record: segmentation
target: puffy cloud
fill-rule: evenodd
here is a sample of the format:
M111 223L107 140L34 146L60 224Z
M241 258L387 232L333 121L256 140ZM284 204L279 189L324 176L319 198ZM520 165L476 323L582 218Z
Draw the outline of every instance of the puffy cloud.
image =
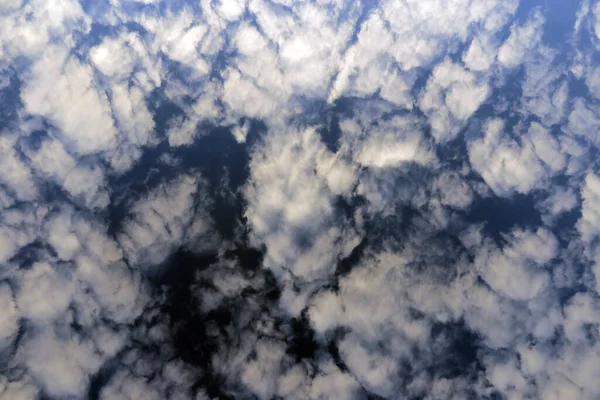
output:
M352 189L354 178L354 167L341 159L340 154L331 154L314 131L310 130L270 136L264 146L256 150L251 161L251 177L245 190L248 206L246 213L253 237L257 244L264 243L267 247L265 266L273 271L278 278L286 284L286 295L286 307L296 313L305 307L302 298L310 288L310 283L330 279L335 271L337 259L351 250L353 233L345 224L341 216L336 214L333 202L336 196L343 195ZM290 284L296 281L306 283L305 289L295 295Z
M564 213L572 210L579 205L578 198L572 190L558 188L546 199L542 202L541 209L548 212L544 215L545 223L550 224L559 216Z
M79 32L87 32L89 28L89 21L84 13L80 3L73 0L54 0L49 2L45 1L35 1L27 2L19 7L20 2L10 2L12 7L0 17L2 22L0 32L0 53L11 59L20 56L37 58L46 50L47 46L56 41L63 42L70 46L74 45L74 37Z
M119 79L128 78L132 73L135 67L136 57L135 52L124 42L119 38L115 39L108 37L102 43L90 50L90 57L93 64L105 75Z
M463 55L462 59L465 65L472 71L488 71L496 58L496 50L488 37L474 37L467 51Z
M567 132L574 136L577 136L585 138L598 147L599 142L596 133L600 124L600 119L597 114L592 111L582 98L578 98L573 102L573 106L568 117L568 123L566 127Z
M0 351L4 350L16 336L19 325L19 319L20 315L15 303L13 294L11 289L8 285L4 284L0 288L0 305L2 305L3 312L0 318Z
M53 319L65 312L71 300L72 294L72 290L69 286L69 280L61 276L61 271L57 271L48 263L40 262L42 263L36 263L28 270L23 275L20 281L20 287L16 299L16 303L23 316L36 322L41 321L48 321Z
M0 375L0 398L94 398L315 398L597 398L600 259L596 203L600 187L596 164L598 75L595 61L597 6L582 2L568 47L547 37L546 14L557 11L551 4L524 15L517 1L477 3L469 0L384 2L231 0L169 3L151 0L99 2L0 2L0 97L9 106L0 108L0 358L5 366ZM194 155L199 138L230 128L236 141L206 140L212 166ZM220 225L224 219L236 221L231 235Z
M378 127L369 127L369 137L359 144L356 157L356 161L363 166L381 168L399 167L403 164L412 162L423 165L427 165L435 160L435 156L421 133L417 122L411 118L397 117ZM351 121L345 121L343 126L349 135L363 133L356 130L361 128L353 126Z
M42 143L38 150L29 152L29 156L31 160L31 164L34 170L54 181L75 198L81 198L86 205L92 207L103 207L107 205L109 201L108 194L106 193L103 170L96 166L91 167L78 165L77 160L65 151L64 147L58 140L47 140Z
M598 2L596 2L593 7L592 11L595 18L594 22L593 29L596 35L596 37L600 39L600 6Z
M513 68L518 66L523 63L527 51L534 47L540 41L542 32L540 28L545 22L541 13L536 10L523 25L513 27L509 36L498 51L498 59L501 64L508 68Z
M600 232L600 210L598 207L598 200L600 200L600 178L591 171L586 177L584 186L582 192L583 203L582 208L582 217L579 222L578 226L581 236L584 241L592 241Z
M543 230L533 233L518 231L513 233L514 237L512 246L505 248L502 253L494 252L489 253L485 248L478 254L475 263L481 270L483 279L489 284L491 288L505 296L517 300L529 300L540 294L549 282L549 276L545 271L538 269L556 256L558 244L556 240L550 232ZM535 265L531 268L529 264Z
M0 176L0 182L5 185L9 190L13 192L16 198L23 201L32 200L37 196L37 189L34 182L33 176L29 167L22 160L15 148L17 136L4 135L0 137L0 150L1 154L0 161L0 166L2 173Z
M23 354L26 358L26 365L32 375L42 383L45 390L49 395L58 397L63 396L83 396L86 391L90 374L98 370L101 364L100 356L94 351L93 343L76 337L60 338L54 332L46 330L28 341L27 346L23 347Z
M8 210L3 210L0 220L2 223L0 226L0 262L5 263L19 252L20 249L32 243L38 238L40 226L40 221L47 215L47 209L44 207L32 207L13 208ZM1 272L3 275L12 269L7 268Z
M146 196L131 205L131 217L125 222L119 241L129 261L148 269L160 263L178 247L199 240L205 241L205 245L201 244L193 248L199 251L213 244L211 220L208 213L207 205L201 201L206 200L203 187L203 182L198 178L191 176L182 176L171 182L157 187Z
M90 154L113 150L117 146L116 138L117 134L111 114L108 100L105 94L99 91L94 83L92 70L88 65L83 64L60 48L50 47L44 52L44 56L34 64L31 76L21 94L26 111L31 114L40 115L47 118L61 130L65 138L78 154Z
M471 163L474 169L479 173L494 192L500 196L509 196L514 192L519 192L525 194L536 188L545 186L547 178L565 167L565 158L561 151L558 143L541 125L533 123L519 144L504 133L504 121L496 119L487 122L484 127L484 137L470 143L468 150Z
M454 139L466 122L488 97L489 89L487 83L478 81L475 75L448 60L436 66L420 100L419 105L429 118L434 137L441 143Z
M410 1L400 4L391 1L383 3L381 7L384 18L388 21L392 32L398 35L399 39L393 48L395 58L403 69L408 69L425 65L442 52L445 46L455 38L463 42L467 39L470 32L471 25L481 24L482 28L488 31L493 32L503 26L509 16L516 11L517 2L512 1L500 3L492 2L476 5L467 0L457 0L449 2L436 1L425 3ZM442 8L446 12L439 12Z

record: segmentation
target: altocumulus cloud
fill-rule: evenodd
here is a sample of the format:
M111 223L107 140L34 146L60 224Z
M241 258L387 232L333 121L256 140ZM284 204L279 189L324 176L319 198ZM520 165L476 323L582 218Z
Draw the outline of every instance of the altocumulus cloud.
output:
M600 2L588 0L570 2L439 0L372 1L210 0L0 1L0 399L434 399L497 398L592 399L600 396L600 167L597 160L600 142Z

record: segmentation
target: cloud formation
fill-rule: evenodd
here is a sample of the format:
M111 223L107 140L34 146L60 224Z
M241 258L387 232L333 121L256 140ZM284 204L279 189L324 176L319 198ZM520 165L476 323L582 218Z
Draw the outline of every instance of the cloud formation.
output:
M573 7L538 1L332 1L240 0L162 2L158 0L0 2L0 399L195 399L532 398L555 399L597 398L600 373L600 174L598 166L600 2L583 0ZM559 28L567 32L564 40L554 37Z

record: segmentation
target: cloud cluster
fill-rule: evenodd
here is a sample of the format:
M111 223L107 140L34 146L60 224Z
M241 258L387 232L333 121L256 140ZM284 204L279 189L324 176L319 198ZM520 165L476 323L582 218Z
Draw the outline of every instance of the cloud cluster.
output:
M0 1L0 399L180 399L545 398L597 398L600 373L600 243L599 100L600 2L582 1L570 11L558 4L540 2L451 0L359 1L218 0L201 2L148 0L76 1ZM569 20L567 45L552 36L557 12Z

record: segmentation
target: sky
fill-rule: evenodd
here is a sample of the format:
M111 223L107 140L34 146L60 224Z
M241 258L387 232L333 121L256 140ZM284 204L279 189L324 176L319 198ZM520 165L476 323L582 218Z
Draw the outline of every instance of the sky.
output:
M326 399L598 399L600 393L600 1L520 0L0 0L0 400Z

